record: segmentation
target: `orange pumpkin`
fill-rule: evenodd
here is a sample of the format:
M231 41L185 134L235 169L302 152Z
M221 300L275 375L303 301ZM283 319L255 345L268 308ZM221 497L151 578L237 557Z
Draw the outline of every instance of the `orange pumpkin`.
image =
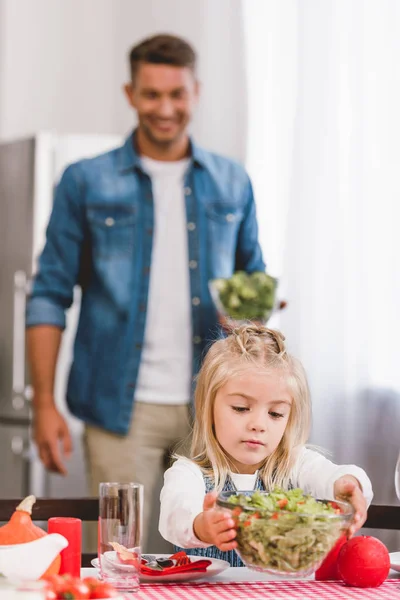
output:
M36 500L35 496L31 495L23 500L17 507L11 517L8 523L0 527L0 545L10 545L31 542L48 534L45 531L33 523L31 518L32 512L32 507ZM51 564L41 578L53 574L58 574L60 569L61 559L59 554Z

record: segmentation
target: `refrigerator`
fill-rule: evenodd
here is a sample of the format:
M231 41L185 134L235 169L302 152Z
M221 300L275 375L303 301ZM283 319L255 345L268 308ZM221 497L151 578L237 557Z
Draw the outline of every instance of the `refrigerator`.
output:
M45 241L45 233L52 206L54 187L66 166L79 159L96 155L122 144L123 138L117 135L62 135L52 132L40 132L30 138L0 143L0 475L0 498L21 497L31 493L37 496L60 497L86 495L87 491L82 440L83 426L67 412L65 399L66 387L72 356L72 349L80 303L80 290L76 287L73 304L67 313L67 326L64 332L56 371L55 392L56 403L59 409L68 420L74 447L73 455L67 464L68 473L66 477L47 473L38 458L35 447L30 440L31 406L32 391L26 366L25 337L25 314L26 300L37 265L37 260Z

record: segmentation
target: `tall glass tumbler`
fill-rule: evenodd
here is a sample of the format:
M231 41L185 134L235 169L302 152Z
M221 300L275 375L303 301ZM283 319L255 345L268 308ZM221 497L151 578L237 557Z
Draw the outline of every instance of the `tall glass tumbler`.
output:
M135 591L139 590L139 582L141 555L141 543L143 511L143 485L135 483L101 483L99 487L99 527L98 554L101 575L104 581L108 582L118 589L124 590ZM127 555L121 548L121 546L132 554Z
M394 479L396 494L398 499L400 500L400 453L399 453L395 469L395 474Z

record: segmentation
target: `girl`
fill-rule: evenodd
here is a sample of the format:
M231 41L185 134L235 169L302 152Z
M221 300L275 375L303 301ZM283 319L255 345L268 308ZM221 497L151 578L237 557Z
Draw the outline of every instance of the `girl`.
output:
M350 535L360 528L366 519L366 510L373 497L370 480L362 469L351 465L337 466L317 452L306 448L310 425L311 405L306 375L299 361L286 352L283 334L257 325L245 325L234 330L227 338L216 341L207 354L198 377L195 398L196 417L191 448L191 460L181 457L166 471L161 495L160 532L165 539L198 555L228 560L232 566L242 566L242 562L234 551L236 533L230 513L216 509L215 502L219 491L271 490L275 485L286 489L298 487L318 498L348 500L355 508L355 517L349 531Z

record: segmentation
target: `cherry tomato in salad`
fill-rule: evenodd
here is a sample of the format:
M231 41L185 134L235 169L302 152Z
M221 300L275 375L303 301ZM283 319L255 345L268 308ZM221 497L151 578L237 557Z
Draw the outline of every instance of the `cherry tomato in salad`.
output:
M278 507L282 509L283 508L288 504L288 500L287 498L283 498L277 502Z
M236 506L232 511L232 516L239 516L242 512L242 508L238 506Z

